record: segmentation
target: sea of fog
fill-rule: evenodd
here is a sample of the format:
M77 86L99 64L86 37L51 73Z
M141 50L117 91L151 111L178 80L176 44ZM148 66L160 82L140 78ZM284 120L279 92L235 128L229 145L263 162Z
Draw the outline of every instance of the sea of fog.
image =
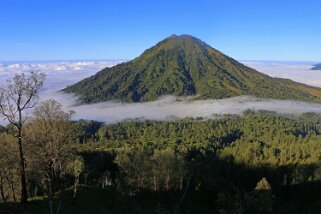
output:
M95 104L77 105L77 98L72 95L59 92L63 88L94 74L103 68L112 66L120 62L118 61L84 61L74 62L18 63L0 63L0 85L5 84L5 80L12 77L16 72L40 71L47 74L47 80L40 94L41 100L52 99L58 100L63 106L66 111L73 110L76 112L74 119L83 119L96 120L108 123L113 123L128 119L144 119L167 120L189 117L211 117L216 114L240 114L247 109L275 111L281 113L297 114L307 112L321 113L321 105L294 101L286 101L266 99L262 99L246 96L217 100L199 100L193 101L188 99L182 100L172 96L165 96L156 101L141 103L123 103L114 101ZM244 64L270 76L285 78L319 87L321 87L321 71L311 71L312 63L261 62L253 61L243 61ZM1 119L0 123L5 124Z

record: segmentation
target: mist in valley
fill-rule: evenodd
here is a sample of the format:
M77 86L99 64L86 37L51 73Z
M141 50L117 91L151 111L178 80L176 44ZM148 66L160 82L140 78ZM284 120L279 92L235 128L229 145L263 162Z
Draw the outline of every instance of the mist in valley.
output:
M4 64L0 65L0 84L4 84L5 80L13 76L13 74L21 71L26 72L34 70L43 72L47 74L47 79L43 88L40 93L40 100L55 99L61 103L66 111L73 110L76 112L74 119L78 119L97 120L108 124L130 119L167 120L172 120L190 117L196 118L197 117L211 118L216 114L237 114L241 115L246 109L274 111L283 114L299 114L307 112L312 112L321 114L321 105L317 104L301 102L280 100L262 99L246 96L237 97L218 100L203 100L179 99L173 96L165 96L155 101L142 103L125 103L114 101L92 104L80 105L76 97L70 94L65 94L59 91L65 87L92 75L105 67L112 66L120 62L115 61L107 62L69 62L26 64ZM247 61L242 63L274 77L288 78L293 80L315 86L321 87L321 72L309 70L313 65L305 64L254 62Z

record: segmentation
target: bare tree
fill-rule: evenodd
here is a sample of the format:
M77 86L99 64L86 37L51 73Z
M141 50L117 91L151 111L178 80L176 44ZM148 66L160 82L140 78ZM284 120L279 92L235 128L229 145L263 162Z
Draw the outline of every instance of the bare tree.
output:
M15 133L14 135L17 139L19 150L19 167L21 179L21 202L26 203L28 198L27 191L27 187L25 167L24 150L22 140L22 132L23 126L26 120L26 116L27 110L33 108L37 103L39 99L38 93L40 88L42 87L45 80L45 74L36 72L32 72L28 74L24 73L16 74L13 78L8 80L6 84L2 87L0 87L0 114L6 119L13 125L15 129Z

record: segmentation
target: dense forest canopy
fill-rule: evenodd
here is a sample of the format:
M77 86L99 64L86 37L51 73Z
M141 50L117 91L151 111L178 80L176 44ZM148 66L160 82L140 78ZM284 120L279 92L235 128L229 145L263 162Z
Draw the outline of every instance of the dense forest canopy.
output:
M126 209L130 209L135 213L172 213L174 209L186 213L197 213L201 206L205 214L221 211L232 213L271 213L283 210L285 213L313 212L320 209L321 155L321 116L313 113L298 115L281 115L273 112L247 110L243 116L231 115L216 115L216 119L190 118L174 121L137 121L133 120L111 125L104 125L98 122L81 120L66 124L66 136L69 140L66 148L83 161L84 166L76 169L80 169L78 181L81 185L76 199L72 199L75 174L66 167L67 176L62 183L65 187L63 211L85 213L95 210L96 213L124 213ZM37 182L39 165L31 161L36 153L26 152L29 192L31 197L42 196L34 202L39 207L38 214L47 209L46 200L41 198L45 193L46 187ZM16 200L20 195L11 189L18 187L15 162L11 162L10 168L0 174L2 181L2 200ZM14 153L8 152L13 149L10 143L10 128L1 133L1 147L6 156L1 156L0 161L11 160ZM80 202L90 196L98 197L88 209L74 207L73 202L81 207ZM32 143L33 135L49 134L38 129L30 129L28 141ZM0 206L1 207L15 210L7 203ZM11 179L6 179L10 171ZM27 206L34 213L38 212ZM20 210L18 205L15 209Z
M151 48L146 50L142 55L131 61L117 65L113 67L103 69L95 75L66 88L63 92L72 93L78 96L82 103L95 103L104 101L117 100L128 102L143 102L155 100L161 96L165 95L186 96L195 96L199 99L218 99L243 95L249 95L262 98L285 99L318 102L321 100L321 89L315 88L288 80L275 78L270 77L246 66L227 56L198 39L188 35L178 36L174 35L160 42Z
M321 114L307 113L298 115L277 113L263 110L258 111L248 110L241 115L214 115L210 118L189 118L165 121L130 120L115 124L106 125L98 121L72 120L74 111L66 112L57 100L46 100L39 103L38 92L45 78L43 74L33 72L29 74L18 74L5 86L0 88L0 114L10 122L7 127L0 126L0 213L129 213L181 213L224 213L317 213L321 208L321 118ZM32 109L28 115L25 109Z

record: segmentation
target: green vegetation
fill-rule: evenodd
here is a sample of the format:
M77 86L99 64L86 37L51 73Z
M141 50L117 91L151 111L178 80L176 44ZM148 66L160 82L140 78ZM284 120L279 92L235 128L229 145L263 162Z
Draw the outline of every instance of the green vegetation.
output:
M321 70L321 63L317 64L311 69L314 70Z
M245 112L243 117L232 115L227 115L217 119L206 120L198 119L187 119L169 122L143 121L145 122L131 121L102 127L98 132L99 140L103 147L117 151L122 151L128 149L147 148L152 147L160 150L170 148L174 151L184 151L195 149L199 151L214 152L222 159L232 156L234 161L239 164L244 164L248 166L267 166L276 167L288 165L313 164L318 164L321 153L321 135L321 116L311 113L304 114L296 117L292 116L282 116L276 113L264 111L254 112L249 110Z
M74 191L75 172L67 176L64 184L67 189L62 196L57 192L54 198L54 207L58 206L59 200L63 200L62 213L128 213L128 209L133 213L171 213L179 211L183 213L198 213L199 209L204 213L222 212L233 213L272 213L282 211L286 213L304 213L315 212L321 208L321 195L319 190L321 186L321 116L309 112L300 116L280 115L274 112L262 111L257 112L249 110L242 116L231 115L215 116L216 119L191 118L175 121L160 122L156 121L129 121L111 125L102 126L93 121L81 121L73 123L75 137L72 146L82 158L84 166L79 172L78 180L81 185L77 193L77 197L73 197ZM48 210L48 201L43 187L39 184L36 191L32 189L29 194L35 198L27 205L19 205L15 203L3 203L0 208L13 213L42 213ZM29 182L33 181L34 171L28 167L35 168L37 163L27 167ZM10 186L4 193L8 202L13 200ZM26 155L29 164L32 156ZM2 148L10 148L2 144Z
M110 68L106 68L102 70L95 75L63 90L68 93L74 93L79 96L81 101L85 103L93 103L111 100L119 100L129 102L142 102L154 100L163 95L188 96L193 95L197 95L197 99L208 99L213 98L218 99L235 96L244 95L250 95L262 98L287 99L306 101L320 102L321 98L321 90L291 81L282 79L272 78L247 67L242 64L218 51L196 38L186 35L179 36L173 35L147 50L139 57L129 62L120 64Z
M189 118L173 121L144 121L132 120L107 126L95 121L71 121L73 112L64 112L61 105L55 100L48 100L37 105L26 121L19 114L20 104L31 99L18 98L29 94L20 91L30 92L29 97L37 97L37 92L30 87L38 79L34 76L2 89L1 112L12 123L7 127L0 127L0 214L15 213L131 213L200 213L245 213L319 213L321 205L321 115L310 113L299 115L281 115L274 112L246 110L242 116L234 115L213 115L213 119L199 118ZM16 76L17 81L22 76Z
M84 214L93 213L97 214L102 213L110 214L133 213L152 213L158 205L155 202L154 198L146 199L143 201L139 201L139 198L135 198L127 195L124 195L118 192L109 190L103 189L99 187L92 187L80 186L77 198L77 200L73 200L72 195L73 194L71 189L66 190L63 196L64 198L64 204L62 213L71 214ZM46 197L36 197L31 200L27 205L15 203L10 203L0 204L0 214L7 213L22 214L26 213L35 214L41 214L48 213L48 203ZM55 200L55 205L57 205L57 200Z

